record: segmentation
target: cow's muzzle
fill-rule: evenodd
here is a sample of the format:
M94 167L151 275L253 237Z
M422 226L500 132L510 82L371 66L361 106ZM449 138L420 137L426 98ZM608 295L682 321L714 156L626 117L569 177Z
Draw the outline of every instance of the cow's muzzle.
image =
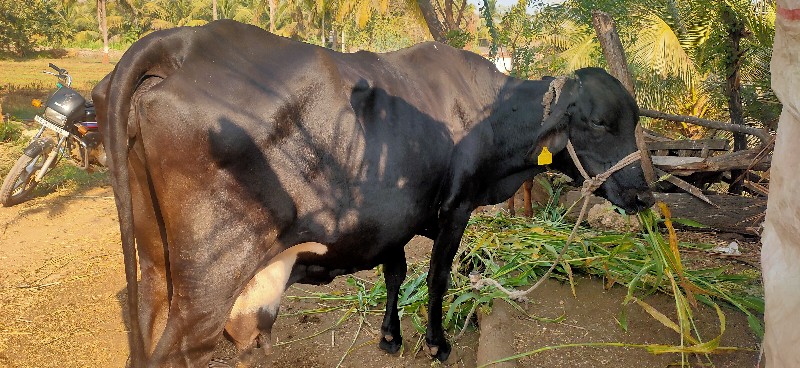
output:
M622 208L628 213L635 213L651 207L655 201L653 194L646 185L641 188L634 187L630 187L623 189L625 187L617 185L616 190L609 190L608 186L611 182L606 182L611 176L619 171L627 166L632 164L640 160L640 153L638 150L631 153L622 159L606 171L593 177L589 176L583 167L575 152L573 145L568 140L567 148L570 155L579 171L584 178L582 190L582 195L586 196L602 186L606 193L606 198L612 201L616 205Z
M623 209L629 214L637 213L652 207L655 202L655 198L652 192L647 188L642 189L640 188L627 188L620 192L620 203L616 204Z

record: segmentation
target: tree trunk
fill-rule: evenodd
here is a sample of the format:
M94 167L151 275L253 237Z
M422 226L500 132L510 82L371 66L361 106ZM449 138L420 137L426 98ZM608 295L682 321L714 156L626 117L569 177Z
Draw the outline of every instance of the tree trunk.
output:
M327 47L326 38L325 18L324 12L321 20L321 39L322 47Z
M633 80L629 72L624 50L612 19L607 13L598 10L592 11L592 22L605 57L608 63L611 75L618 79L631 94L635 97L635 90Z
M218 20L217 1L218 0L212 0L212 11L213 15L212 16L213 20Z
M439 42L446 43L447 41L446 33L442 24L437 17L436 12L431 0L417 0L417 3L428 27L430 33L434 39Z
M253 15L251 23L254 25L259 26L260 24L260 19L263 12L263 2L261 1L257 1L259 2L255 2L254 7Z
M275 19L277 11L278 3L277 5L277 0L268 0L269 2L269 29L271 33L275 33L276 29Z
M452 29L456 27L455 22L453 10L453 4L452 0L444 0L444 12L443 10L444 17L444 24L447 29Z
M731 123L741 125L745 125L741 95L740 70L742 59L741 41L746 35L746 30L743 23L728 5L721 3L722 10L721 15L728 34L726 53L724 60L726 77L725 93L728 101L728 105ZM734 151L742 150L747 148L747 144L746 135L739 133L734 133ZM731 184L729 189L729 193L738 194L742 192L742 183L738 181ZM741 176L741 172L732 172L732 177L737 177Z
M592 12L592 21L603 52L609 66L610 74L619 80L631 95L635 97L635 90L633 80L629 71L625 53L612 19L607 13L596 10ZM645 145L644 137L641 124L637 124L635 132L637 146L641 153L641 166L643 170L646 181L648 185L652 185L656 179L651 159L648 150Z
M106 0L97 0L97 13L99 28L102 37L103 43L103 64L108 64L109 62L108 30L107 26L106 11Z

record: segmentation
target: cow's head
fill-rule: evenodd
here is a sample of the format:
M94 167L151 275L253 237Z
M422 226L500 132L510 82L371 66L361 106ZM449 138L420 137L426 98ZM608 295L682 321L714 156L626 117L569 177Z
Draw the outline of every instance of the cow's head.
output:
M604 172L636 149L635 128L638 121L639 111L636 102L619 81L600 68L585 68L575 71L577 78L567 80L562 89L557 103L551 109L549 117L542 122L544 133L539 145L547 145L552 152L557 153L553 163L554 167L576 179L583 180L565 149L568 138L571 141L582 164L591 177ZM615 172L596 192L630 214L650 207L654 202L653 196L646 183L640 163L638 161ZM540 147L535 152L541 152Z

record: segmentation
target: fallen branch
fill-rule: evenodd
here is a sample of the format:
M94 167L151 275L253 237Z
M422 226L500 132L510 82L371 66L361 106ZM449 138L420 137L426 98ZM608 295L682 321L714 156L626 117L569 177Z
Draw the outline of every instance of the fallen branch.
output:
M707 159L702 159L691 157L680 157L666 158L670 156L654 156L657 167L674 175L683 176L691 175L696 172L719 172L740 169L763 171L769 169L771 161L771 155L761 155L759 149L749 149L736 152L729 152L722 155L714 156Z
M761 140L762 145L766 145L770 140L769 134L764 130L747 126L710 120L689 116L675 115L647 109L640 109L640 116L642 116L670 121L683 122L706 127L740 133L749 134L754 136Z
M656 168L656 173L665 180L669 182L701 200L719 209L719 206L712 202L708 197L704 195L700 189L681 179L660 169Z

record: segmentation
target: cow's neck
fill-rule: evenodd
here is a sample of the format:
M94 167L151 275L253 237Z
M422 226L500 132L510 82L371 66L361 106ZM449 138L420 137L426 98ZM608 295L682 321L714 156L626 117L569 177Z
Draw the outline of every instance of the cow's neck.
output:
M493 141L491 147L485 147L494 153L492 159L493 165L505 172L515 172L536 166L536 155L531 155L532 151L542 137L542 123L544 110L541 101L544 93L548 87L548 83L544 81L526 81L512 80L500 95L494 111L490 119Z
M543 109L541 99L548 86L547 82L523 81L511 80L499 95L490 113L470 130L466 136L458 142L452 161L451 174L447 185L450 189L444 192L443 208L448 209L461 200L471 198L473 205L478 205L498 203L510 197L524 181L543 171L545 167L536 165L535 155L531 158L531 153L540 138Z

